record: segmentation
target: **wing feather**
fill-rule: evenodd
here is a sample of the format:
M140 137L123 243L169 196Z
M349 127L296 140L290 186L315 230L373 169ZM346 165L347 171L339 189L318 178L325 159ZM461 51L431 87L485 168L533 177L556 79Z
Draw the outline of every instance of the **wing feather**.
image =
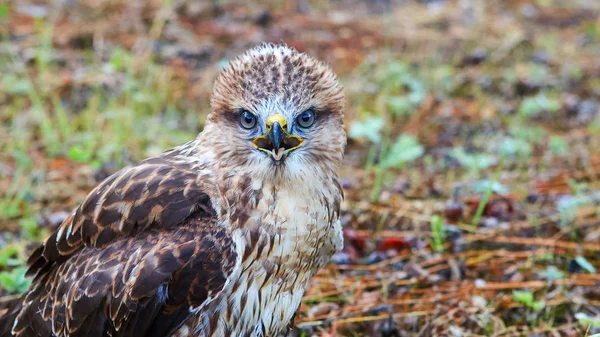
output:
M227 229L219 224L210 200L215 188L187 164L167 158L153 158L122 170L108 178L92 191L75 211L30 257L28 274L35 276L30 290L24 297L13 331L19 337L58 335L62 336L167 336L181 326L191 314L190 308L197 307L220 292L236 261L234 244Z
M73 214L62 223L55 233L48 238L31 256L28 261L29 266L28 275L37 275L48 270L49 266L64 261L84 246L102 247L124 235L134 235L153 226L170 227L179 224L193 213L208 216L216 216L210 201L211 186L200 178L194 169L185 163L154 158L122 170L109 177L91 192Z
M27 294L24 300L25 305L18 317L15 331L17 336L34 336L29 333L42 323L48 333L39 336L49 336L50 328L59 336L95 336L100 326L104 333L114 328L113 336L144 336L147 332L155 336L165 336L177 329L191 313L190 308L195 307L220 292L235 263L235 250L229 234L223 235L224 228L217 225L214 218L199 218L187 219L179 227L168 230L152 229L144 235L122 238L102 248L85 247L65 262L53 269L38 287ZM46 320L36 313L49 306L51 310L50 318Z

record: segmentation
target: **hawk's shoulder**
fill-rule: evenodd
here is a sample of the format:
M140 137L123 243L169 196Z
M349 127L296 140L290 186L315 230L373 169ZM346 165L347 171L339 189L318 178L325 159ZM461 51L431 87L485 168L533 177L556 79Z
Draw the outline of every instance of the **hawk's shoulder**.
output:
M71 215L59 227L30 257L28 261L29 266L28 275L44 274L52 265L64 261L85 246L101 248L124 236L132 236L151 228L168 228L178 225L193 214L209 218L217 216L210 201L214 188L210 181L209 177L200 175L192 163L174 159L174 155L164 155L143 161L135 165L124 168L110 176L93 189Z

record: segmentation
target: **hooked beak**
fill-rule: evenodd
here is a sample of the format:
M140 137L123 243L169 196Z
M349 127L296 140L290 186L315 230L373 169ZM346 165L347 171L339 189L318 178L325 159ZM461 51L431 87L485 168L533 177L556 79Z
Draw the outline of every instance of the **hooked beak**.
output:
M267 137L271 142L273 144L273 148L275 149L279 149L280 145L284 143L285 132L281 126L279 122L276 122L271 126L271 130L268 132Z
M267 132L263 135L259 136L252 141L253 145L258 149L264 152L274 160L276 164L279 164L289 153L302 146L304 140L297 136L287 133L287 121L283 115L276 114L269 117L266 122L266 126Z

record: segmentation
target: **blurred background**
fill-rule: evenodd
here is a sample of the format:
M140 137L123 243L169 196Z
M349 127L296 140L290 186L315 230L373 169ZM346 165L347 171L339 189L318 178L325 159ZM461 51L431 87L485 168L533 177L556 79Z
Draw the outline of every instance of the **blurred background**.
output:
M340 77L347 95L346 127L349 139L345 166L340 170L346 198L343 208L345 249L334 256L331 265L312 280L290 336L591 336L600 332L600 130L600 1L586 0L447 0L188 1L63 0L59 1L0 1L0 296L12 296L26 290L25 262L33 247L56 227L96 184L123 166L151 156L194 138L202 130L214 76L231 58L262 41L285 43L331 64Z

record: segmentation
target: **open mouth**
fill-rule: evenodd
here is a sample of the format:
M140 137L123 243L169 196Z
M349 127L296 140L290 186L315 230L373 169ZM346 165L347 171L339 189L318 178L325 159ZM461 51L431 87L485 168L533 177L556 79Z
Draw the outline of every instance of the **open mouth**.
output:
M302 146L304 141L302 138L288 133L287 120L280 114L275 114L266 119L266 133L255 138L252 142L256 148L264 152L273 159L278 166L284 158L291 152Z
M284 158L291 152L302 146L303 140L299 137L292 135L286 134L279 143L280 144L275 144L270 137L264 135L258 137L254 139L253 143L256 148L266 153L273 159L277 162L279 162ZM279 145L278 149L275 145Z

